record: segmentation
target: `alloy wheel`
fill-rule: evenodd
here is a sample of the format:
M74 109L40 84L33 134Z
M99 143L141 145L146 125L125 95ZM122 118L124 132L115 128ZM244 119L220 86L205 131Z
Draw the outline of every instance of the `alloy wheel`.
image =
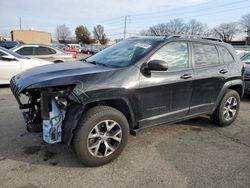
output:
M87 143L88 151L95 157L100 157L100 158L109 156L111 154L118 148L120 143L122 139L122 131L121 127L116 121L112 120L106 120L102 121L96 125L94 127L90 132L87 139Z
M233 119L237 111L238 103L236 98L234 97L229 97L225 103L224 108L223 115L226 120L229 121Z

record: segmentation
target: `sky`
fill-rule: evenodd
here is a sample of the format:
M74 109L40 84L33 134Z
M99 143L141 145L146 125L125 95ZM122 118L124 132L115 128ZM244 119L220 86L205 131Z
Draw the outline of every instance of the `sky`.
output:
M150 26L167 22L171 19L176 18L182 18L185 22L191 19L195 19L207 24L211 28L222 23L239 21L242 15L250 13L250 0L163 0L0 0L0 35L9 36L12 29L19 29L19 20L21 16L23 30L24 29L33 29L51 32L53 38L57 25L66 24L70 29L73 36L76 26L83 25L87 26L90 32L92 32L95 25L100 24L104 26L106 35L111 39L120 38L123 36L125 15L127 18L127 36L131 36L136 34Z

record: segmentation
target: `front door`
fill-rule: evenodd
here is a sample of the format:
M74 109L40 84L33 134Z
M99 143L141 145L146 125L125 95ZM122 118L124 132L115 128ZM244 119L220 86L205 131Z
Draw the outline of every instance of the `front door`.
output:
M149 60L161 60L165 61L168 67L168 71L151 71L150 77L141 73L140 78L140 82L139 101L142 113L142 119L138 122L142 126L147 126L164 123L178 119L182 117L185 117L189 110L190 102L192 93L193 71L190 66L189 55L189 47L188 42L183 42L172 42L168 43L151 56Z
M19 61L15 59L11 60L3 59L2 56L7 56L9 55L1 51L0 52L0 65L1 69L0 74L0 84L9 84L11 77L21 72L21 66Z

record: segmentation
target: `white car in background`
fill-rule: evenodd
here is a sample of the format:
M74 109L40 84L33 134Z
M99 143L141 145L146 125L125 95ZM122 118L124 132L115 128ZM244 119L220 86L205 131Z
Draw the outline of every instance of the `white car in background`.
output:
M11 51L6 49L2 47L0 47L0 85L5 84L9 84L9 82L12 77L13 76L22 72L30 68L40 66L49 64L53 64L53 63L48 61L37 59L33 59L23 56Z

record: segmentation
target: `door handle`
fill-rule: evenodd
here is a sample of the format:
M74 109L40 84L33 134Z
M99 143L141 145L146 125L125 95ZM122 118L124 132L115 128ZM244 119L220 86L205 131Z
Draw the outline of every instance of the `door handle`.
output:
M180 77L182 79L187 79L192 78L192 75L190 74L185 74Z
M219 71L219 73L224 74L228 72L228 70L224 69L223 69Z

